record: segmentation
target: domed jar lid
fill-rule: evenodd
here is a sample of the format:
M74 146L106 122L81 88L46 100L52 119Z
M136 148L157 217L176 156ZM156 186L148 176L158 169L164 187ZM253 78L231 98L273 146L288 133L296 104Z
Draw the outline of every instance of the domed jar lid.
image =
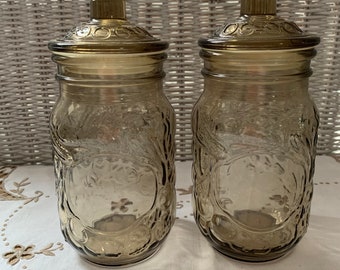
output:
M305 33L293 22L285 20L276 15L276 0L241 0L241 16L234 22L228 23L214 33L212 37L208 38L203 38L199 40L199 45L203 48L217 50L228 50L232 49L247 50L273 50L300 49L313 47L320 43L320 38L316 36Z
M87 23L80 24L67 33L65 37L49 42L49 49L56 53L107 53L120 54L147 53L165 51L168 47L168 43L155 38L145 30L127 21L126 16L126 9L125 0L90 0L90 10L91 20Z

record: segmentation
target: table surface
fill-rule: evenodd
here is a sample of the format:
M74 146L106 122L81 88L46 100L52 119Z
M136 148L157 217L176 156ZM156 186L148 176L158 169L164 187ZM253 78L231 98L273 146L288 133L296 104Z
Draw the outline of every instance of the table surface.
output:
M307 270L336 270L340 268L340 160L327 156L317 156L316 169L314 180L314 193L310 223L308 231L304 238L290 254L279 260L262 264L254 264L238 262L224 256L215 251L197 229L192 213L191 198L192 185L191 176L191 162L176 162L177 172L177 220L168 238L158 253L147 261L123 269L156 270L246 270L250 269L259 270L293 270L298 269ZM86 262L65 242L59 228L56 197L54 189L54 175L52 166L21 166L19 167L0 167L0 270L43 270L47 269L68 270L94 270L103 268Z

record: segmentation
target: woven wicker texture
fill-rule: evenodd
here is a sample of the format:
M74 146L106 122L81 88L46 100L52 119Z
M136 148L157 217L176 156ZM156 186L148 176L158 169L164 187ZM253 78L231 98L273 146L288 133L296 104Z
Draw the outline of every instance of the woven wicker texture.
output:
M89 18L89 0L72 1L68 0L14 0L6 1L0 0L0 160L0 164L32 164L41 163L46 164L51 162L51 151L48 124L50 111L58 94L58 87L54 77L56 68L50 59L50 53L47 48L47 41L61 36L74 25ZM145 28L155 36L170 41L169 58L165 66L166 71L165 92L176 110L177 118L177 160L186 160L191 158L191 127L190 120L192 108L202 90L202 78L200 72L202 63L198 55L197 39L202 36L206 36L230 19L235 18L239 15L239 0L208 0L146 1L127 0L129 19ZM314 75L311 79L310 90L319 108L321 119L319 142L319 153L340 153L340 0L331 1L317 0L278 0L278 9L281 16L292 19L298 23L301 28L320 35L323 41L318 48L318 55L313 62Z

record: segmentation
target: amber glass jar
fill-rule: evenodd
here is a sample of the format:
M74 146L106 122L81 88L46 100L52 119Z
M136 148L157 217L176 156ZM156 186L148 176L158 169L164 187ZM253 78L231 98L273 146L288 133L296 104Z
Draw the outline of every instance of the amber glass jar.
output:
M66 239L83 257L98 264L119 266L137 262L152 255L166 238L175 220L175 197L174 138L175 123L174 112L162 90L164 73L162 66L166 56L167 43L154 38L144 30L128 22L125 18L125 10L124 1L97 0L91 2L91 21L74 28L62 39L50 42L49 47L58 66L57 78L60 84L60 96L52 112L50 125L53 145L60 218L62 231Z
M258 262L271 260L282 256L294 247L306 232L308 223L313 187L312 181L316 151L318 122L317 110L308 93L308 78L311 74L310 62L316 53L314 48L319 42L319 38L302 32L295 24L276 16L276 0L246 0L241 2L241 17L235 22L229 23L216 32L211 38L200 40L201 56L204 60L204 91L193 111L193 129L194 137L193 146L194 160L193 164L195 219L202 233L219 252L240 260Z

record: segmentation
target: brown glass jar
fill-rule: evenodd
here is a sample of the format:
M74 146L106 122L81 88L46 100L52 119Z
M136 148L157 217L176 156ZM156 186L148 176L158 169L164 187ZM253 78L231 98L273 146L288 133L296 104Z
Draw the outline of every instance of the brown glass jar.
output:
M302 32L295 23L284 20L276 15L276 0L242 0L241 5L241 15L236 22L228 23L208 39L200 39L201 56L204 60L204 91L193 111L193 146L194 160L193 164L195 219L202 233L218 251L233 258L246 261L258 262L271 260L282 256L292 249L307 231L313 188L312 181L316 151L318 122L317 110L308 93L308 78L312 73L309 63L316 53L314 48L319 42L319 38Z
M130 264L143 260L156 252L167 236L175 220L176 197L175 192L174 142L175 122L174 112L162 90L164 73L162 66L166 56L167 43L154 38L144 30L128 22L125 17L125 1L91 0L91 21L80 25L72 30L62 39L50 42L49 47L58 66L57 78L60 84L60 96L52 112L50 125L52 138L61 227L66 240L86 259L99 264L116 266Z

